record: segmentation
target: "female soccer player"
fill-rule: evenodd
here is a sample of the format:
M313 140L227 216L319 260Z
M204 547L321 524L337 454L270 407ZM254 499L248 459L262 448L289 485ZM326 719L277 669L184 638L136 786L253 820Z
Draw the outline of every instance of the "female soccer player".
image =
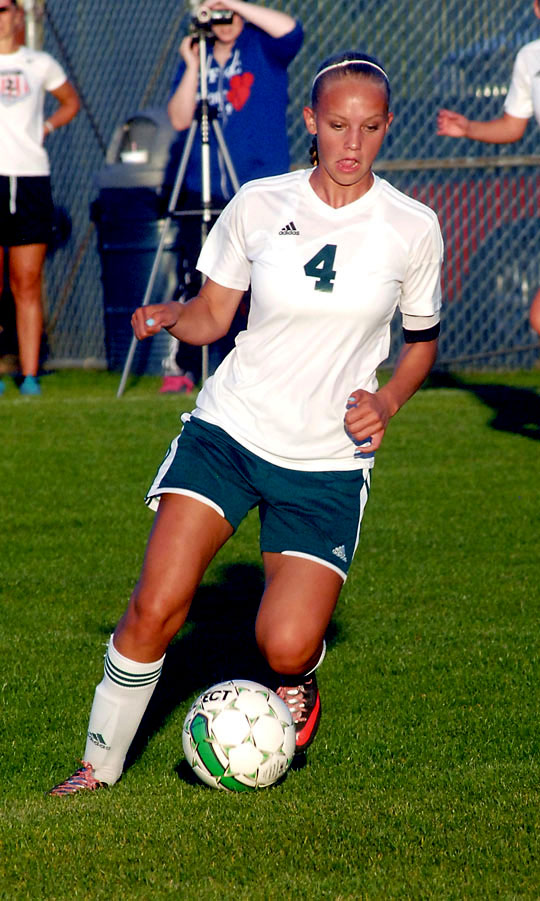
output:
M169 450L148 493L147 502L157 510L139 582L109 644L103 680L96 689L83 765L73 776L50 791L59 796L115 783L121 776L124 759L160 674L166 648L186 619L192 598L210 560L231 536L250 507L259 507L265 586L256 621L256 641L274 675L274 687L290 707L297 727L297 750L303 750L313 740L322 708L314 673L324 655L324 637L357 544L373 463L390 419L421 385L435 361L439 323L442 241L435 213L374 175L371 167L391 123L389 81L380 63L366 54L347 52L323 62L314 80L311 105L303 110L307 129L317 140L317 166L245 184L219 217L200 254L199 269L208 276L198 296L186 305L171 303L137 309L131 322L140 340L164 327L181 340L204 345L226 333L245 290L251 285L252 301L247 328L237 336L236 346L201 390L195 408ZM399 305L403 319L405 347L392 378L378 389L375 369L388 355L390 320Z

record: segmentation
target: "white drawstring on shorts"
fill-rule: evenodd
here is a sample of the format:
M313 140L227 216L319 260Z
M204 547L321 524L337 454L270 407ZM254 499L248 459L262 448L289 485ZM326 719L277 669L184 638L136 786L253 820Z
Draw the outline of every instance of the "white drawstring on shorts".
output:
M17 176L9 176L9 206L10 214L15 214L16 212L17 181Z

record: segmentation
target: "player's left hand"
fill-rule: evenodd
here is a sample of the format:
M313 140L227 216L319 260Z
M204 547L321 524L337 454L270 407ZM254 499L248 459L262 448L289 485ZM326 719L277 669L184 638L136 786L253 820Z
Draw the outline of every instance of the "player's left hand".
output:
M359 388L351 394L347 402L347 410L344 421L347 432L355 443L362 446L362 451L366 453L372 453L380 447L390 416L390 412L383 398L376 393L372 393Z

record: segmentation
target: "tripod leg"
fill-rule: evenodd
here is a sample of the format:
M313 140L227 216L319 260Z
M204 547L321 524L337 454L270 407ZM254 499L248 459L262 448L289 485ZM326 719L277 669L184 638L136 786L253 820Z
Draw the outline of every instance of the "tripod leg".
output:
M210 199L211 195L210 184L210 176L209 155L207 163L203 154L203 217L201 225L201 248L207 236L209 223L211 219L210 212ZM239 184L232 160L225 141L219 121L213 117L212 124L219 149L223 157L231 183L235 192L239 190ZM202 346L202 381L205 382L209 374L209 349L207 345ZM207 136L206 141L208 148L209 146ZM203 143L203 150L206 148Z
M169 202L166 217L155 256L143 299L140 306L145 306L149 304L168 234L171 215L174 212L185 174L198 123L195 119L191 124L183 151L180 163ZM125 363L119 387L117 393L117 399L122 396L127 379L130 373L137 344L137 339L133 336Z
M224 138L222 130L219 122L215 118L212 122L213 127L219 148L223 156L225 163L234 191L237 192L240 186L238 180L234 166Z
M211 200L209 143L208 122L204 122L206 126L203 130L202 159L202 178L203 212L201 224L201 239L200 243L202 248L207 236L211 219L210 208ZM224 159L233 188L236 193L239 188L239 184L231 157L224 139L220 124L214 117L212 123L218 146ZM202 377L203 385L209 374L209 350L208 345L202 345Z

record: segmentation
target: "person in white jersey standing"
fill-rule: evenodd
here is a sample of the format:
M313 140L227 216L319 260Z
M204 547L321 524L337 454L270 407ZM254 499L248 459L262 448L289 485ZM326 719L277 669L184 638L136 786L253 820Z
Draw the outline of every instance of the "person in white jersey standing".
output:
M269 683L287 703L295 720L297 751L307 749L317 730L322 706L314 672L324 657L326 632L356 548L374 460L390 420L421 385L435 361L439 329L442 241L436 214L373 174L371 167L391 123L389 81L381 65L372 56L350 51L323 62L313 82L311 105L303 109L307 130L318 140L316 167L248 182L228 204L206 240L197 265L207 278L198 296L186 304L159 304L137 309L131 318L136 336L142 340L164 327L181 340L204 345L226 333L246 288L251 284L252 300L247 326L237 337L236 346L207 381L179 436L173 441L149 491L146 502L157 510L139 582L107 648L104 678L95 691L82 767L49 791L56 796L108 786L120 778L126 754L159 677L168 644L184 623L195 591L211 559L232 534L249 509L258 506L265 585L256 620L255 637L269 674ZM375 369L388 356L390 323L397 306L402 312L405 341L403 352L390 380L379 389Z
M44 142L52 132L71 121L79 110L78 96L61 66L48 53L20 46L18 34L22 12L14 0L0 0L0 287L3 282L4 253L7 247L9 283L14 300L21 375L20 393L24 395L39 396L41 390L38 379L39 356L43 326L41 291L42 271L48 242L51 236L53 209L50 182L50 166ZM52 115L44 121L44 97L48 90L59 103ZM0 395L6 386L0 380Z
M523 46L515 58L510 86L504 104L502 116L492 120L482 121L471 120L456 111L440 109L437 119L437 135L459 138L467 138L487 143L501 144L517 142L524 135L529 119L534 117L540 126L540 40L535 40ZM532 328L540 334L540 289L533 299L529 314L529 320ZM533 9L536 17L540 19L540 0L534 0Z

